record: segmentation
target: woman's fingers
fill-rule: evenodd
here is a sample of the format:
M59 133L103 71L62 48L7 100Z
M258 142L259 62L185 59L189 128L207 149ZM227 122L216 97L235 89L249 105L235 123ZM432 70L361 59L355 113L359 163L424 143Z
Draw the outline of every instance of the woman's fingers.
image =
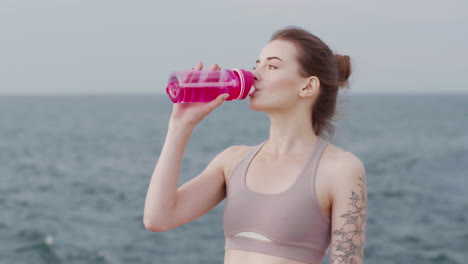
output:
M188 72L188 73L185 78L183 82L186 83L195 83L199 81L200 73L203 67L203 62L199 62L195 68L192 68L192 71Z
M213 107L217 107L222 104L225 100L225 99L229 97L229 94L220 94L222 95L218 95L218 96L214 101L213 99L212 104L215 106Z
M218 70L219 66L216 64L215 64L211 66L210 70Z
M207 73L205 79L206 82L217 82L219 81L221 72L220 71L220 67L216 64L215 64L211 66L210 70L211 71Z
M184 83L195 83L199 81L201 72L200 72L203 68L203 62L199 62L195 68L192 68L192 71L188 73L186 77L185 78ZM207 75L205 81L212 81L210 82L218 81L220 76L220 73L212 73ZM211 70L221 71L221 68L216 64L215 64L210 67L210 71Z

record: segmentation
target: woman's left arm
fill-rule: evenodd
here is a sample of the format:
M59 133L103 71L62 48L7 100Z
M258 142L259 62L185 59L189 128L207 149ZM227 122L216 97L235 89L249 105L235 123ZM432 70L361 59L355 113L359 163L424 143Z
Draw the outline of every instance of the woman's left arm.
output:
M334 167L333 182L331 189L332 204L331 227L330 264L363 264L365 237L367 202L367 189L365 168L360 160L350 152L346 152Z

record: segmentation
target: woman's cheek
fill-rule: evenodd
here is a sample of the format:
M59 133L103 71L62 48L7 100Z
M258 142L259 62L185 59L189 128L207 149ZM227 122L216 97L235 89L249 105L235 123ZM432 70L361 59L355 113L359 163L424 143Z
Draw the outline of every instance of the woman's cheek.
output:
M286 92L290 91L296 84L295 82L286 76L282 76L282 77L277 79L275 83L275 87L277 87L283 91Z

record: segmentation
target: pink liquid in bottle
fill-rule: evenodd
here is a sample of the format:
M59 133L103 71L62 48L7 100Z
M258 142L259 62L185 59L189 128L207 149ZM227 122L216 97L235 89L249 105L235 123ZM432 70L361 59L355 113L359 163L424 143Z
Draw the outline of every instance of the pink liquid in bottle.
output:
M254 75L249 71L239 69L225 70L204 70L178 71L172 72L168 80L168 84L166 88L166 92L174 103L198 102L209 102L216 98L219 94L228 93L230 96L225 100L244 100L253 89Z

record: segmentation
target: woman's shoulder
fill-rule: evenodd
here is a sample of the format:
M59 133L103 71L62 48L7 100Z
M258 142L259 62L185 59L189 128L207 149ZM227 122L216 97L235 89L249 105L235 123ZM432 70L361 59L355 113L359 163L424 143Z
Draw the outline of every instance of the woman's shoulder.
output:
M224 172L225 182L228 182L231 174L234 169L239 163L242 159L246 157L257 145L250 146L248 145L233 145L231 146L230 146L225 149L224 162Z
M326 177L326 181L331 191L330 197L334 197L336 192L342 192L344 188L348 188L347 186L351 186L353 182L360 182L362 179L365 183L366 177L365 168L362 161L353 153L350 151L345 150L329 143L323 154L322 158L323 162L320 162L320 170ZM343 188L339 188L341 185Z
M341 201L346 204L350 195L354 192L358 193L364 189L361 188L367 189L366 184L366 172L362 161L353 153L342 149L329 143L321 158L325 161L320 163L321 171L325 177L323 177L326 188L328 191L329 199L331 204L335 204L335 201Z
M252 151L258 146L258 144L256 145L232 145L228 147L225 149L226 155L225 155L227 160L232 161L234 161L245 156Z
M322 158L324 164L327 168L331 169L338 170L343 167L356 166L362 166L362 162L354 153L350 152L330 143L329 142L324 151Z

